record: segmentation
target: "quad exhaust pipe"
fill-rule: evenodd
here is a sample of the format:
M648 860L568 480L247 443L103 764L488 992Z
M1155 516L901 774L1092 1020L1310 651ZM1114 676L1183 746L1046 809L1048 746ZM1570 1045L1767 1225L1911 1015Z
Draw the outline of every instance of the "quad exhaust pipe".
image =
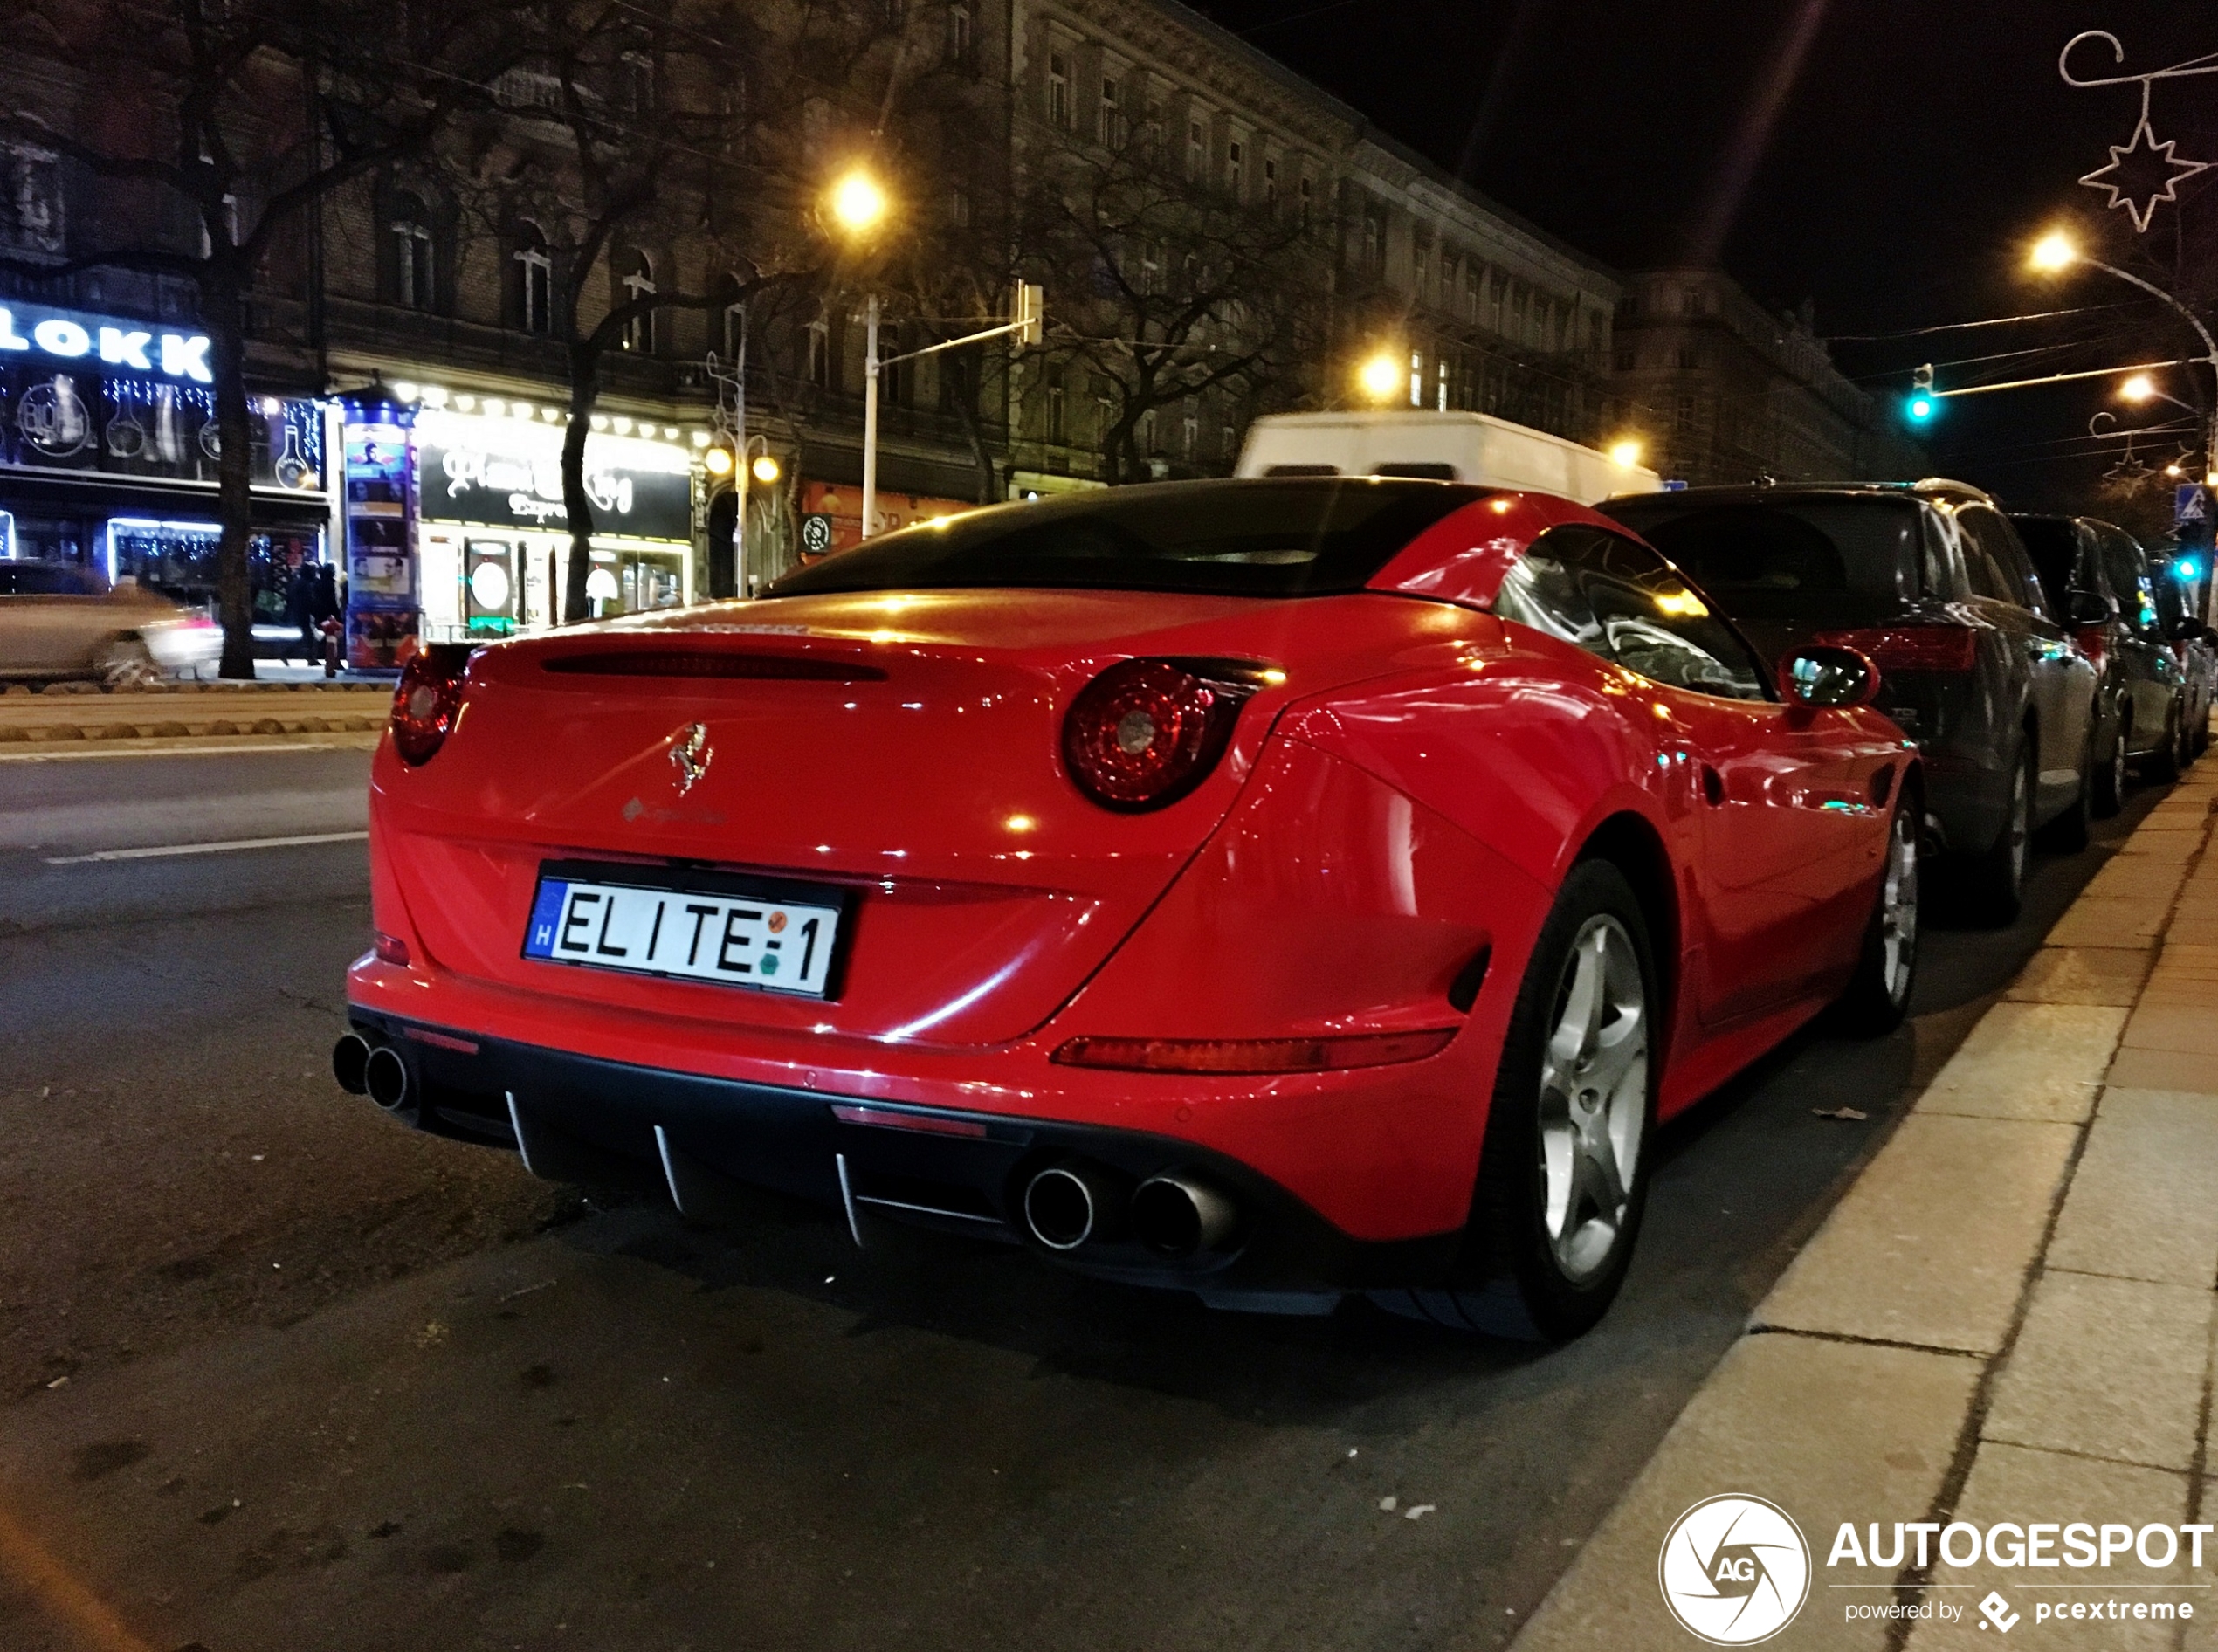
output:
M349 1031L336 1041L332 1056L333 1072L341 1087L351 1094L365 1095L388 1112L398 1111L409 1102L411 1086L407 1065L395 1050L386 1046L372 1044L359 1033Z
M1025 1225L1033 1238L1050 1251L1071 1253L1090 1244L1130 1236L1160 1256L1181 1260L1221 1247L1232 1236L1238 1222L1238 1209L1230 1199L1206 1183L1183 1174L1158 1174L1133 1187L1128 1180L1097 1165L1074 1159L1053 1164L1033 1175L1021 1200Z

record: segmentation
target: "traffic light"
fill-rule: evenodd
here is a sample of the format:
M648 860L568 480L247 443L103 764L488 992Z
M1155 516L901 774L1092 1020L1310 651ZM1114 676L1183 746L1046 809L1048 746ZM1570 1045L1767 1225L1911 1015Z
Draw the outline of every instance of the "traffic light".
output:
M1930 363L1914 369L1911 392L1905 405L1905 415L1911 424L1923 426L1930 423L1939 411L1939 398L1934 389L1934 368Z

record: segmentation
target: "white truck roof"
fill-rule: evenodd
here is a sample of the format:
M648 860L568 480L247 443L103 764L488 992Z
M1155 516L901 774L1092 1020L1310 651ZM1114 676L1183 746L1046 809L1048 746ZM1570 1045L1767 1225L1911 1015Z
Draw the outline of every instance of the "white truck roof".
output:
M1258 418L1250 425L1236 474L1242 478L1276 475L1401 475L1551 493L1588 504L1618 494L1660 491L1661 478L1643 466L1622 465L1608 455L1556 436L1484 414L1413 410L1277 414Z

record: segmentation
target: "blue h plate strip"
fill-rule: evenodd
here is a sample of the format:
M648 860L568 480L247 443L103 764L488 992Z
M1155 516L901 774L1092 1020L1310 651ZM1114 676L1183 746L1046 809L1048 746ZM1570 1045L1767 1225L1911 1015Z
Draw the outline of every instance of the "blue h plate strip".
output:
M536 958L551 958L562 910L569 885L563 881L549 879L541 881L531 919L525 950L526 956Z

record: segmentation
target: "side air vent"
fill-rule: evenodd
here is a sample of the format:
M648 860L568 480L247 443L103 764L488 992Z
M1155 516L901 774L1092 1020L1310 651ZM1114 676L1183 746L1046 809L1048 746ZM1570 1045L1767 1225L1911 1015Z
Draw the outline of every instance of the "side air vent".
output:
M863 664L808 657L713 651L623 650L557 656L543 661L543 670L554 674L667 678L873 682L885 680L885 671Z

